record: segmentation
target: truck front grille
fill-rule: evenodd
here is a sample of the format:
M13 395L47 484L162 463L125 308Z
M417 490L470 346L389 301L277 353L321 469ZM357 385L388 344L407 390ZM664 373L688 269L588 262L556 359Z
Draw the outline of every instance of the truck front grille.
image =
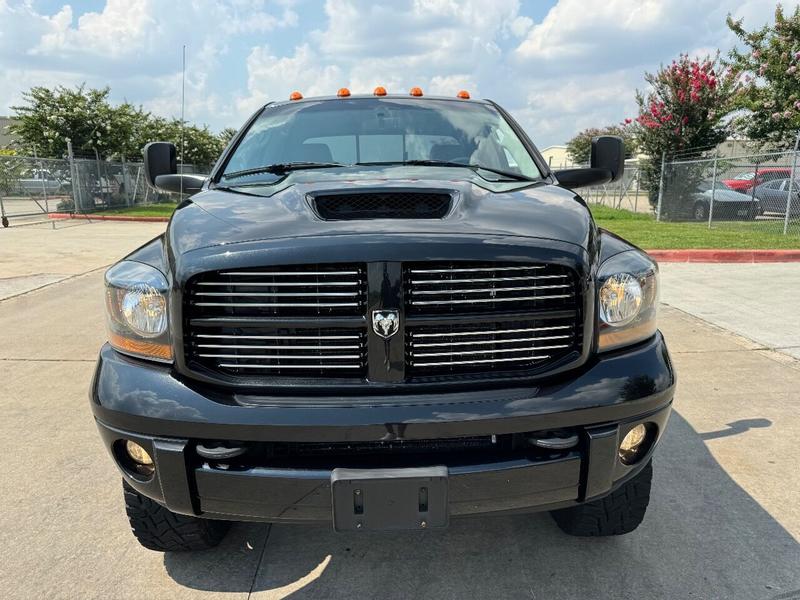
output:
M366 362L365 355L365 333L360 329L330 329L241 327L206 327L191 331L187 340L187 351L192 360L208 368L228 375L250 377L273 376L297 377L303 376L328 377L362 377Z
M406 350L408 369L412 375L424 375L448 373L466 373L517 370L532 370L563 357L576 349L579 342L574 318L560 319L539 319L519 321L498 321L487 323L408 327L407 331Z
M363 315L366 296L365 266L361 264L345 264L341 265L294 265L279 267L229 270L205 273L191 280L188 287L188 300L193 316L302 316Z
M443 263L415 263L404 265L404 283L409 314L454 314L470 312L517 311L573 307L575 302L575 282L570 269L558 265L541 264L447 262Z
M328 379L352 387L370 383L401 382L425 384L458 381L493 380L543 374L580 358L583 345L583 297L576 271L566 266L551 264L441 261L426 263L388 263L368 266L364 263L298 265L212 271L190 278L184 294L184 360L189 369L247 385L326 386ZM383 338L372 322L372 313L396 309L401 323L397 334Z

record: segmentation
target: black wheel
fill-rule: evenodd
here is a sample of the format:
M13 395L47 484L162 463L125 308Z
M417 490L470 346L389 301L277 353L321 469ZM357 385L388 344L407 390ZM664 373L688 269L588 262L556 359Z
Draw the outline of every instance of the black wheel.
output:
M692 215L695 221L704 221L708 219L708 206L705 202L699 201L694 204Z
M214 547L221 542L230 526L230 522L209 520L174 513L152 500L140 494L123 480L123 488L127 515L134 535L142 546L151 550L166 552L204 550Z
M606 497L577 506L550 512L561 531L574 536L606 536L626 534L636 529L644 518L649 501L652 476L652 462L648 462L639 474Z

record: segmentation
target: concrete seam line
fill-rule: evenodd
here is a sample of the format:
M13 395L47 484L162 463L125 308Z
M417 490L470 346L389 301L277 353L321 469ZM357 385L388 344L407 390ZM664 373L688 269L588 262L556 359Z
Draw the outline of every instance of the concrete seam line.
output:
M43 289L52 286L67 282L83 276L89 275L101 270L108 269L109 264L104 265L88 271L76 274L70 275L62 279L44 284L28 290L0 299L0 303L32 293Z
M253 593L263 561L266 551L267 544L271 533L272 524L268 522L267 526L267 530L266 534L256 567L254 573L251 583L247 598L250 599Z

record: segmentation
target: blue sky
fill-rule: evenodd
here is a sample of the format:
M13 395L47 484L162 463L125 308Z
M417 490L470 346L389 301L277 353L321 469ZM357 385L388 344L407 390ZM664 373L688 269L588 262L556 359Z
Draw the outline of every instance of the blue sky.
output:
M187 118L218 130L227 126L237 127L260 105L298 89L307 96L330 94L343 85L364 93L381 84L393 92L419 85L427 92L450 95L465 87L476 96L493 98L512 112L540 147L564 142L582 128L616 123L635 112L634 91L644 86L643 74L683 52L698 55L729 50L735 41L724 23L729 12L753 28L771 20L776 3L768 0L730 0L721 7L718 0L526 0L169 0L89 0L70 4L55 0L0 0L0 114L7 114L32 85L70 85L111 86L113 100L129 100L163 116L179 115L181 46L188 45ZM796 2L783 2L791 10Z

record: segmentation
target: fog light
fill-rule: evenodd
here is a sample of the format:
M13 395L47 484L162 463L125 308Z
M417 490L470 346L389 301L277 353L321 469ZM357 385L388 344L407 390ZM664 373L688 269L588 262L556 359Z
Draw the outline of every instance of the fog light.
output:
M621 442L619 449L619 456L623 463L628 464L632 464L636 461L638 456L643 448L643 444L647 436L647 428L642 424L638 424L628 432Z
M132 441L128 440L125 445L126 451L130 458L137 464L145 466L153 466L153 460L147 451L140 445Z

